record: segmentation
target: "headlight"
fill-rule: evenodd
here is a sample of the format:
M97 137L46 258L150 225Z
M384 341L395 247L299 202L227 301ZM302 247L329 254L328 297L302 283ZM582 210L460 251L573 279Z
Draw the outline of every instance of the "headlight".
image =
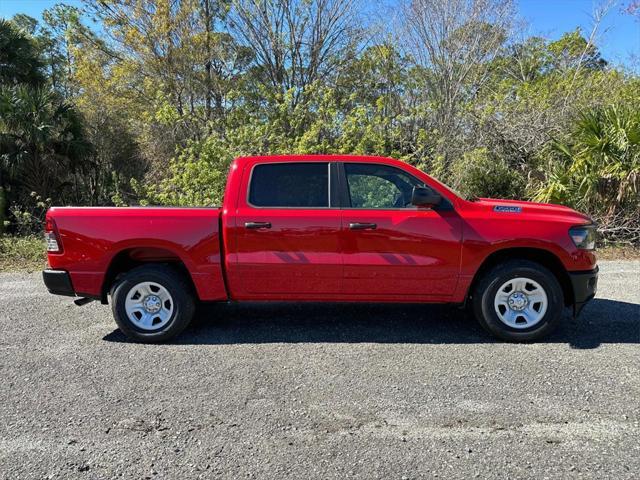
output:
M569 229L569 233L571 237L573 242L577 248L587 250L591 250L595 249L596 231L595 225L585 225L583 226L579 226L573 227Z

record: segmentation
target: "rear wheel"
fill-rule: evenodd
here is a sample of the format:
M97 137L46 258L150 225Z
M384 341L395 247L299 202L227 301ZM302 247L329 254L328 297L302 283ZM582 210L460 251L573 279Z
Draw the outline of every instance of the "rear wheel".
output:
M498 266L486 273L475 288L472 297L474 313L480 324L488 331L499 338L509 341L534 341L543 338L551 333L560 322L564 306L562 289L557 279L548 269L534 262L523 260L513 260Z
M181 333L191 321L195 308L190 286L181 274L168 266L160 265L145 265L134 269L124 275L112 288L112 309L115 320L122 332L130 338L137 341L149 343L165 341Z

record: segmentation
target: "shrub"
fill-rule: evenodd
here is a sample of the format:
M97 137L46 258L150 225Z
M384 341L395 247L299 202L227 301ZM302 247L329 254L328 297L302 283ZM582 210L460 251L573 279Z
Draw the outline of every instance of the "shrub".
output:
M22 237L4 236L0 236L0 270L9 270L40 269L44 267L46 261L45 254L45 246L43 237L31 235Z
M10 216L6 223L10 233L23 236L36 235L42 233L47 210L51 207L51 198L44 199L35 192L31 192L30 196L24 200L24 205L13 204L9 210Z
M537 192L536 200L568 204L595 214L612 214L619 211L636 212L640 203L640 111L623 107L612 106L604 108L599 108L583 112L575 121L572 133L567 142L553 141L550 153L550 162L546 185Z
M144 186L133 182L133 187L140 196L142 204L182 206L207 206L220 205L224 191L229 166L234 156L217 137L211 136L202 141L193 141L179 153L177 157L171 160L168 176L156 184L148 182Z
M465 153L462 158L453 164L453 186L461 193L467 197L517 198L522 198L525 193L526 180L521 172L502 159L493 157L486 148L480 148L469 152Z

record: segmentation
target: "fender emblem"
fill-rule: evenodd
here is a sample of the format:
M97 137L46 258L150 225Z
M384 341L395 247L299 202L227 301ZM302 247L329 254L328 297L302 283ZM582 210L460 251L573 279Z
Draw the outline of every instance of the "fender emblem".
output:
M520 213L522 209L521 207L513 206L495 206L493 211L504 213Z

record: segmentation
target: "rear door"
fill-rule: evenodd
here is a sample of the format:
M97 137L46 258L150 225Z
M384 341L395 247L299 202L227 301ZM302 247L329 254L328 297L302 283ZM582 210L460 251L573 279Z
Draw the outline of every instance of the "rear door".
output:
M344 163L341 173L345 206L343 212L344 293L355 298L420 300L425 299L444 299L453 294L458 280L461 245L461 221L450 203L445 200L441 206L434 209L412 206L411 195L414 186L426 186L422 180L397 167L378 163L355 163Z
M303 161L299 162L274 162L250 164L245 167L236 216L234 268L229 273L231 288L237 298L280 298L284 299L311 298L340 293L342 285L342 259L339 246L341 224L340 211L336 204L336 195L332 195L331 178L335 165L325 161Z

